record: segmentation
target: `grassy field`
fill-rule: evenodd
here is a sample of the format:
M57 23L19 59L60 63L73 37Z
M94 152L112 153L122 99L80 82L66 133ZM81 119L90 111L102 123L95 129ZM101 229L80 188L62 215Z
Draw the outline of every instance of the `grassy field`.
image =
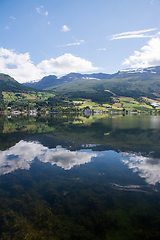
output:
M46 100L50 97L54 97L55 95L53 93L43 92L37 92L31 91L28 93L22 93L6 92L2 92L4 102L7 103L15 101L15 102L18 101L32 101L36 100L40 101L42 100Z
M76 107L76 105L80 108L78 109L82 109L88 107L91 109L92 109L96 108L100 106L100 104L98 104L94 102L93 102L90 100L83 100L79 101L73 101L73 102Z
M140 111L151 110L154 108L150 105L150 103L155 100L150 99L146 100L148 98L141 98L140 101L137 101L136 99L129 97L120 97L118 98L114 97L114 100L116 103L112 105L119 108L123 108L127 110L136 110Z
M94 110L109 111L120 111L124 110L129 111L138 111L136 112L155 110L160 110L160 100L159 98L155 99L157 100L145 97L136 98L130 97L117 97L113 95L111 98L112 99L111 103L106 102L102 103L98 103L95 101L90 100L92 99L86 99L82 98L78 101L79 100L72 100L68 97L64 98L66 99L61 99L60 106L63 108L70 108L70 104L76 108L80 110L84 110L84 109L88 108L94 111ZM48 104L48 100L49 98L54 99L57 101L54 93L46 92L39 92L31 91L27 93L2 92L3 98L3 100L6 105L6 106L10 103L16 103L17 107L20 104L26 105L26 103L28 103L35 106L37 102L37 104L43 101L42 106L45 102L45 106L49 105ZM155 102L159 104L158 108L151 105ZM66 106L66 102L68 102L68 106ZM108 92L110 90L104 90Z
M146 111L153 110L153 108L150 104L151 102L155 102L154 101L153 99L142 98L140 102L139 103L136 99L129 97L113 97L113 99L115 103L111 105L112 104L97 104L97 103L90 100L73 101L74 105L78 107L80 109L89 108L93 110L100 110L104 111L111 110L116 110L120 111L124 109L128 111L136 111L134 110L141 111ZM156 107L155 109L160 109L160 107ZM156 101L156 102L160 104L160 101Z

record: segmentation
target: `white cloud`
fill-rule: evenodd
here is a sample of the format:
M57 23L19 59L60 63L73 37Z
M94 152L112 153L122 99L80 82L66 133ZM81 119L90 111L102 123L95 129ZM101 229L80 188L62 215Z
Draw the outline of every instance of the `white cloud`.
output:
M6 25L4 28L5 30L9 30L10 29L9 26Z
M137 31L125 32L117 34L115 34L111 36L110 35L110 40L124 39L129 38L143 38L154 37L150 35L146 35L146 33L153 31L154 31L157 29L155 28L152 29L142 30Z
M30 57L29 53L22 54L18 54L16 53L12 50L8 50L1 47L0 50L0 72L3 73L8 74L13 77L18 81L22 83L28 81L36 79L40 79L43 75L43 71L35 66L31 60L30 61ZM9 68L12 66L13 66L13 68Z
M52 58L49 60L44 60L41 62L36 66L34 64L31 60L30 57L29 53L19 54L18 54L12 50L5 49L1 47L0 50L0 72L6 74L7 74L14 78L21 83L33 80L38 80L47 75L54 74L59 75L63 75L67 74L71 72L84 72L97 71L98 69L99 68L93 66L91 62L79 57L77 57L69 53L66 53L63 55L54 59Z
M70 28L68 26L64 25L63 24L62 29L61 31L65 32L70 31Z
M70 151L65 149L60 146L58 146L54 149L47 149L49 150L45 151L45 154L39 154L38 159L43 162L49 162L53 165L55 164L60 167L66 170L68 170L75 166L76 166L90 162L91 162L92 157L96 157L97 155L97 153L91 151L87 152L75 151Z
M86 60L79 57L76 57L69 53L65 53L65 54L55 59L51 58L50 60L45 60L41 62L41 63L37 65L38 68L43 69L45 73L50 74L55 73L58 75L62 75L67 74L71 72L85 72L98 70L98 68L93 66L91 62Z
M100 48L100 49L97 50L99 51L106 51L108 49L104 48Z
M152 38L151 39L148 43L148 44L143 46L140 51L135 51L133 55L128 58L125 59L122 63L122 65L129 65L133 68L140 68L140 67L144 68L153 66L157 66L160 65L160 32L159 32Z
M48 25L50 25L51 24L48 20Z
M155 159L151 157L145 157L139 154L134 154L122 152L121 155L122 155L121 160L124 164L128 166L129 169L132 169L133 172L138 172L139 176L145 179L147 183L155 185L156 183L160 183L160 159Z
M37 7L36 10L36 11L40 14L48 16L48 11L45 11L41 10L45 7L43 6L39 6L41 7Z
M56 46L59 47L72 46L80 45L85 43L85 41L84 40L80 40L79 42L70 43L68 44Z
M12 16L8 17L14 20L16 19L16 18Z
M36 9L39 14L41 11L41 7L37 7Z
M35 158L37 158L42 162L47 163L45 162L49 162L53 165L55 164L60 167L66 170L68 170L75 166L76 166L90 162L91 162L92 157L96 157L97 153L90 151L91 152L71 151L65 149L60 146L58 146L55 148L50 149L44 146L37 142L27 142L23 140L22 140L14 146L5 151L0 151L0 175L3 175L11 172L18 169L24 169L29 170L30 168L31 163L33 162Z
M152 1L149 3L153 4L154 2L154 0L150 0Z

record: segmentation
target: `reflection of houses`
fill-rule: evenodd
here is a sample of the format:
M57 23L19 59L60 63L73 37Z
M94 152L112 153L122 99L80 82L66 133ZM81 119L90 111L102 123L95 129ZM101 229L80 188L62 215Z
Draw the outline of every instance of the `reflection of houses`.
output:
M94 111L94 115L99 115L103 113L102 110L99 110L95 109Z
M13 110L12 113L14 115L19 115L21 112L17 110Z
M22 113L20 111L16 109L12 109L12 115L18 115Z
M92 109L86 109L84 110L84 114L87 118L87 116L91 116L92 114Z
M37 115L37 110L35 109L31 109L30 111L29 109L29 114L30 116L34 116Z

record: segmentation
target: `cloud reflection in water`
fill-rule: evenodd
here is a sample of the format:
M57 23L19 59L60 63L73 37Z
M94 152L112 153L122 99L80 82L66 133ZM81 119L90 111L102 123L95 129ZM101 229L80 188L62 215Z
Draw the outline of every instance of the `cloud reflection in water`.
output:
M0 151L0 175L6 174L18 169L24 169L29 170L32 162L37 158L40 161L46 163L48 162L53 165L55 164L59 167L64 168L62 169L68 170L75 166L91 162L93 157L101 156L96 152L89 150L81 151L71 151L66 149L59 146L50 149L44 146L38 142L29 142L22 140L14 146L4 151ZM126 165L134 172L138 173L140 177L145 178L146 182L149 184L155 185L158 181L160 184L160 159L156 159L149 156L145 157L137 153L133 153L121 152L121 161Z
M49 149L49 148L42 145L38 142L27 142L23 140L22 140L14 146L5 151L0 151L0 175L6 174L18 169L24 169L29 170L31 164L34 160L36 157L41 161L45 163L49 162L53 165L55 164L60 167L65 168L63 169L68 170L77 165L84 164L90 162L91 162L92 157L96 157L97 153L90 151L86 152L76 151L70 151L60 146L55 147L57 148Z
M121 161L128 166L128 168L133 170L133 172L138 172L140 177L143 178L145 178L146 182L149 184L155 185L156 183L160 183L160 159L150 157L145 157L140 154L136 153L133 153L121 152Z

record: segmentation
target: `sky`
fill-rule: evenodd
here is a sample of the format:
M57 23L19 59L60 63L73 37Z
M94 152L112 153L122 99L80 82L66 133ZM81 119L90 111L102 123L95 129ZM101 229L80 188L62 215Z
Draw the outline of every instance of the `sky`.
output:
M0 73L8 74L20 83L39 80L45 76L52 75L62 76L71 72L86 73L96 73L100 72L107 73L115 73L120 70L128 68L142 68L154 66L160 66L160 0L24 0L0 0Z

